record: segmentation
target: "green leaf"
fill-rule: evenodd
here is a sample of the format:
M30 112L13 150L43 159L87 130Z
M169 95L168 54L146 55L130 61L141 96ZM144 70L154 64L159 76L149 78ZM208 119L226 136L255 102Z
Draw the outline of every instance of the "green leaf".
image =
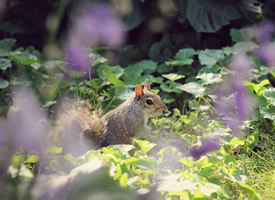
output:
M44 66L42 64L38 63L34 63L29 66L33 67L36 71L37 70L42 66Z
M273 121L275 121L275 106L272 106L268 108L266 106L262 106L261 108L260 106L260 112L263 117L269 119Z
M0 59L0 69L2 70L6 70L8 68L12 67L11 61L9 59L1 58Z
M181 94L182 93L182 89L181 91L178 87L182 85L181 84L176 82L168 81L170 82L168 82L170 86L169 86L165 83L161 84L160 88L164 91L169 93L174 92L178 94Z
M173 66L178 66L191 65L193 63L193 59L186 59L184 60L170 60L165 62L166 65Z
M150 73L155 71L157 67L157 63L151 60L145 60L141 61L137 63L130 65L126 68L125 67L125 72L131 73L135 73L139 74L144 73Z
M48 60L50 61L45 61L47 62L43 63L43 67L44 66L49 69L61 68L62 69L64 68L65 62L60 60Z
M151 150L154 146L155 146L157 145L149 142L150 141L144 140L139 140L135 139L134 141L140 146L141 150L144 154L148 154L146 153Z
M116 78L115 74L109 71L108 74L108 80L111 84L124 88L125 86L124 82Z
M20 155L16 155L12 156L11 162L13 166L18 167L25 161L25 156L21 154Z
M245 141L238 139L240 138L234 137L228 144L233 146L244 145L245 143Z
M5 88L9 86L9 82L1 78L0 79L0 89L1 89Z
M45 152L47 154L58 154L62 153L62 147L50 146L48 147L47 148Z
M248 136L246 140L246 144L248 145L250 149L252 149L258 145L259 141L259 130L255 130L253 133Z
M235 44L232 48L235 54L238 53L246 53L253 50L259 46L255 43L250 41L245 41L247 42L239 42Z
M172 73L168 74L164 74L162 75L163 77L168 79L174 82L175 81L181 79L185 77L184 75L174 74L176 73Z
M207 49L203 51L200 51L198 57L199 55L199 60L202 65L209 65L211 66L215 64L220 60L224 58L224 55L222 50Z
M275 105L275 88L270 88L263 91L263 95L274 107Z
M144 16L145 16L148 11L146 8L146 4L148 4L148 2L146 0L145 2L143 1L135 0L130 2L132 2L131 4L133 5L130 5L132 9L131 11L124 21L125 27L126 25L127 30L130 30L135 28L140 25L145 18Z
M57 103L57 101L48 101L47 103L43 105L44 108L48 108Z
M262 13L261 4L254 4L253 5L254 1L224 1L202 0L186 0L186 5L181 12L182 17L186 17L194 29L198 32L216 32L224 26L230 23L230 21L238 19L245 18L249 19L258 17Z
M250 30L244 29L238 29L232 28L230 32L230 35L232 39L232 41L237 42L247 41L248 39L252 39L247 37L249 34L248 30L249 31Z
M197 96L201 96L205 95L205 93L206 89L201 85L199 83L193 82L192 82L176 87L178 88L185 91L186 92L190 93L196 96L197 98Z
M246 192L252 195L254 200L261 200L261 198L252 187L245 183L239 183L239 186L243 188Z
M29 50L25 50L21 57L20 56L20 60L21 64L26 65L30 65L35 63L38 62L38 59L36 55L30 53Z
M12 35L16 33L22 33L25 31L22 28L15 24L8 22L4 22L0 24L0 29L3 31L8 33Z
M202 81L202 85L210 85L215 83L219 83L223 81L222 76L221 74L211 73L203 73L201 74L196 77L197 79L201 79Z
M31 155L31 156L27 158L26 163L37 163L39 160L39 156L35 155Z
M9 56L9 54L15 44L16 40L14 39L4 39L0 41L0 57L5 57Z
M182 60L192 57L196 54L196 51L194 49L190 48L184 48L186 49L182 49L178 51L175 57L175 59Z

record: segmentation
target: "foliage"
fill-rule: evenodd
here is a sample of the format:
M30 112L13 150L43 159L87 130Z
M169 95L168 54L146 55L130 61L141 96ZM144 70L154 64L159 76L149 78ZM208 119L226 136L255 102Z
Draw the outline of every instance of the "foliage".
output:
M275 140L274 135L275 97L274 80L275 76L274 65L274 58L264 59L259 52L266 44L243 36L247 29L232 29L231 34L233 45L215 49L184 47L179 41L174 49L169 37L163 37L162 41L154 43L148 52L148 58L134 62L126 57L123 65L110 65L99 48L87 49L88 66L83 65L88 74L72 73L67 68L69 60L59 59L46 59L41 51L32 46L23 46L13 36L0 41L0 97L1 101L0 108L2 118L0 122L0 171L1 199L86 199L90 198L117 199L270 199L274 197ZM37 133L46 132L57 106L63 97L70 96L76 99L87 99L93 108L100 107L105 113L125 100L137 84L143 84L148 81L152 84L152 90L160 95L171 112L162 117L150 119L152 134L136 138L133 145L115 145L96 150L91 150L79 157L75 157L70 154L63 155L61 147L48 146L36 152L38 140L42 144L46 137ZM180 7L180 14L185 16L196 30L209 32L218 30L232 19L232 12L223 12L223 8L229 4L226 0L210 8L210 0L199 5L193 1L173 1ZM145 11L139 6L149 5L148 1L132 1L135 5L132 15L127 18L128 28L133 28L142 24ZM249 13L258 13L257 6L249 4L253 1L234 1L229 10L239 10L233 17L246 18ZM3 22L0 27L11 35L23 33L21 29ZM25 105L21 115L12 114L13 108L8 108L12 101ZM33 88L39 99L42 109L32 92L21 96L17 89L21 87ZM215 12L222 19L210 22ZM193 21L198 13L202 13L200 20ZM191 4L196 8L194 12L190 11ZM91 71L95 71L96 76L92 78ZM99 34L107 42L109 38ZM45 112L48 112L50 120L47 119ZM136 51L133 47L128 51Z

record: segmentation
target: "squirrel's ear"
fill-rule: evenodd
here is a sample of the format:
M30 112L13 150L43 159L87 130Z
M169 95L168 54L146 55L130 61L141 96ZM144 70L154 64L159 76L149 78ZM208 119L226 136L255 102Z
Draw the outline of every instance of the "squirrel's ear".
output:
M138 100L143 94L143 89L141 85L139 84L137 84L135 88L135 93L137 98L138 96Z
M146 89L150 91L151 87L151 86L149 82L145 82L144 87L144 89Z

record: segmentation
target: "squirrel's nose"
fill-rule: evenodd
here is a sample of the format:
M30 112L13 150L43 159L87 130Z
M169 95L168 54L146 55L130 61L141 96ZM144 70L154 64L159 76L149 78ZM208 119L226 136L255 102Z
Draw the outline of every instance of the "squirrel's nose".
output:
M165 105L163 109L163 114L169 112L167 107Z

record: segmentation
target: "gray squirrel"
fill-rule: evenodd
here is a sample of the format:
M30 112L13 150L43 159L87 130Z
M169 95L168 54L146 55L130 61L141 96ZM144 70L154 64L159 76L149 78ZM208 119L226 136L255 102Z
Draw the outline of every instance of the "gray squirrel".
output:
M140 84L136 85L135 90L122 104L102 116L102 111L98 109L91 111L89 106L87 103L83 102L76 106L70 105L65 106L64 111L57 122L55 129L51 133L49 139L51 145L59 146L63 147L63 152L82 153L94 147L99 148L117 144L132 144L131 136L132 137L139 135L147 134L152 130L147 125L148 119L151 117L158 117L168 111L168 109L162 101L160 96L151 91L151 87L149 83L145 83L144 88Z

